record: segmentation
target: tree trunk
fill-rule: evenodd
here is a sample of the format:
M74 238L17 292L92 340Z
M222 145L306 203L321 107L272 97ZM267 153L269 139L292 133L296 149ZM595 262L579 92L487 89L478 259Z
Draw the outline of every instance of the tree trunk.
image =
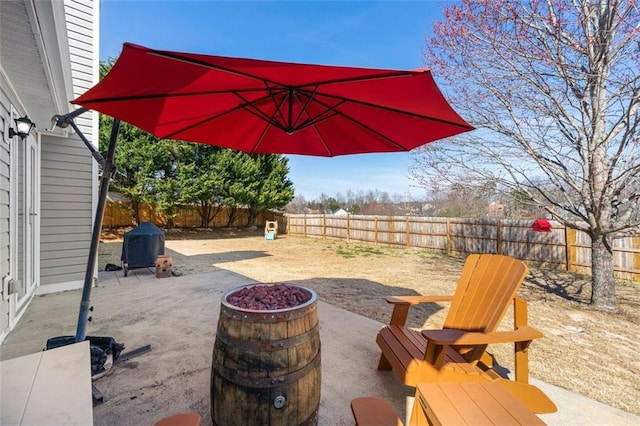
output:
M177 214L175 208L171 207L164 212L167 218L166 227L166 229L170 230L175 228L175 223L174 219Z
M228 228L231 228L233 225L237 217L238 211L239 210L235 207L228 207L228 211L229 215L227 225Z
M197 210L200 217L200 227L205 228L209 227L210 216L212 208L210 204L205 202L201 202L200 204L200 208Z
M141 204L139 201L135 200L131 200L131 205L133 212L133 218L136 226L140 224L141 223L140 218L140 212Z
M253 226L255 225L255 221L257 217L258 213L255 209L251 208L248 210L248 214L247 227Z
M591 306L598 310L612 312L616 312L617 308L614 273L613 254L611 244L607 236L599 235L594 235L592 238L591 260L592 264L592 285Z

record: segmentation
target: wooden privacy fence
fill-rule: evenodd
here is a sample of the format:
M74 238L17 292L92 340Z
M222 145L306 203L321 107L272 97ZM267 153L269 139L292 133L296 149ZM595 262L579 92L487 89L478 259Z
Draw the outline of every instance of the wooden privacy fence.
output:
M552 231L547 233L531 231L533 220L481 219L398 216L369 216L359 215L339 216L317 214L313 215L287 215L287 234L351 240L396 246L422 248L452 255L475 253L499 253L525 260L587 274L591 273L591 258L590 239L587 234L566 227L559 222L551 221ZM614 268L616 277L640 282L640 237L626 237L614 240Z
M103 223L103 228L112 228L127 227L135 225L133 213L130 202L126 201L107 201ZM173 220L174 226L180 228L201 227L201 220L196 208L192 206L179 206L176 210ZM168 220L167 216L159 212L155 209L153 205L142 203L140 210L140 222L149 221L160 227L166 227ZM255 225L259 227L264 226L266 220L276 220L280 222L279 227L284 230L284 220L282 214L277 212L263 212L258 215L255 221ZM224 207L207 226L213 228L227 226L230 210ZM247 209L240 208L236 218L231 226L238 227L247 225L249 216Z

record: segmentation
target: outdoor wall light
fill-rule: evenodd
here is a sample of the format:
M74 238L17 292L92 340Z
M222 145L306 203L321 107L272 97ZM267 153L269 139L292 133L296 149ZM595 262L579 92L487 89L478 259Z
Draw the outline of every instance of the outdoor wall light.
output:
M23 117L21 117L14 120L16 124L17 131L10 127L9 128L9 137L12 138L15 136L19 136L22 140L23 139L28 136L31 131L35 125L26 115Z

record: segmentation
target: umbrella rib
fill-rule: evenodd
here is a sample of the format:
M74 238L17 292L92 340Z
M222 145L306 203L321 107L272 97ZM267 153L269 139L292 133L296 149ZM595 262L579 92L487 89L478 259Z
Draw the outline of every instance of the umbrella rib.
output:
M224 94L251 93L249 92L261 92L265 90L262 88L256 88L254 89L242 89L226 90L204 91L199 91L180 93L159 93L140 95L109 97L103 97L95 99L91 99L83 100L83 102L100 103L136 100L143 100L161 98L174 98L190 96L200 96Z
M304 90L305 87L314 86L318 87L321 86L345 83L361 82L363 81L384 79L402 77L408 77L428 71L386 71L382 70L380 74L356 77L347 77L339 79L327 80L323 80L312 82L308 82L298 85L287 85L287 87L291 87L298 90ZM283 86L286 85L278 83Z
M293 125L293 109L294 93L294 89L290 88L289 87L287 96L288 102L288 110L287 123L286 121L287 127L287 133L292 133L293 131L292 127Z
M256 116L264 121L269 124L284 130L280 123L272 119L267 115L258 110L258 112L255 111L246 107L246 105L239 105L229 110L225 111L218 114L211 116L185 127L180 128L180 129L165 135L155 135L163 139L167 138L171 139L180 133L184 132L208 122L213 121L223 116L234 112L240 109L243 109L252 114Z
M307 123L311 120L305 120L302 125L298 126L297 124L300 119L307 109L314 97L318 89L318 86L316 86L311 94L307 96L306 102L305 102L295 120L289 123L292 128L299 129L306 127L305 123ZM300 102L299 95L300 93L304 93L306 92L297 90L294 92L292 92L292 98L295 94L295 98L299 104L303 104ZM318 116L324 114L326 111L318 115ZM293 98L292 100L289 102L293 102Z
M419 118L467 129L472 130L472 126L438 118L399 109L384 106L362 101L346 97L333 95L324 93L320 93L326 97L342 101L344 103L348 102L381 110L383 110L403 115ZM328 106L316 98L315 101L320 104L328 108Z
M322 93L323 96L341 101L334 106L330 106L316 98L317 86L312 93L300 88L297 92L306 95L308 99L303 110L298 117L298 119L312 100L326 108L322 113L310 118L301 124L293 127L298 131L326 120L338 114L348 119L364 128L366 128L382 137L383 136L369 127L344 114L340 113L337 108L347 102L400 114L428 120L445 124L457 126L465 128L473 128L470 126L464 125L449 121L406 111L365 102L349 98ZM391 140L387 139L390 143L396 143Z
M334 111L334 113L359 126L363 129L385 140L398 148L402 151L408 151L405 147L369 126L364 124L350 116L344 114L339 111ZM324 106L328 108L324 103L316 99L316 103L317 102Z
M263 97L252 102L240 95L240 92L261 91L265 89L253 89L251 90L228 90L220 92L197 92L191 93L166 95L158 94L141 97L127 96L129 97L107 98L99 99L90 102L103 102L139 99L167 98L194 95L203 95L221 93L232 93L246 103L243 105L237 105L233 108L209 117L175 131L158 137L165 138L171 138L180 133L201 125L209 121L215 120L227 114L243 109L270 124L284 131L287 130L278 121L263 112L253 104L269 98L271 95Z
M230 114L240 109L243 109L259 118L268 123L282 129L281 124L271 118L258 109L257 112L251 109L247 108L247 105L238 105L231 109L227 110L215 115L207 117L204 119L185 127L180 128L180 129L165 135L155 135L162 139L167 138L172 138L180 133L191 129L199 126L210 121L213 121L225 115Z
M251 154L254 154L262 142L269 128L269 123L267 123L260 136L256 142L254 146L251 151Z
M333 152L330 149L324 138L321 134L319 130L315 127L313 127L313 129L318 137L329 156L332 157L334 156Z
M295 127L296 131L302 130L308 127L313 126L322 122L329 119L338 114L334 109L345 103L341 102L335 106L331 108L327 108L326 110L319 114L306 120L301 124Z
M163 57L183 62L194 65L201 66L206 68L219 70L225 72L265 82L269 82L279 85L282 85L277 82L273 81L248 73L208 63L205 61L198 60L194 58L186 58L177 53L158 51L160 50L149 49L148 53L156 56Z
M298 89L303 87L342 83L347 82L361 81L379 79L390 78L414 75L428 71L387 70L367 69L367 70L380 72L382 74L371 75L359 77L348 77L330 80L324 80L292 86L288 85L249 73L226 67L209 63L205 61L192 58L187 58L176 52L169 52L152 49L148 49L148 54L171 59L211 69L215 69L229 73L278 85ZM257 60L252 60L257 62L268 63L273 61ZM232 60L238 58L228 58ZM343 67L349 69L353 67ZM295 65L295 63L290 64Z
M283 123L287 123L285 118L281 110L281 106L285 103L287 99L286 93L282 100L278 104L274 91L270 87L268 81L264 80L265 87L268 90L269 96L276 107L274 114L269 118L275 123L277 123L276 126L286 132L288 132L287 126L285 126L278 122L274 116L279 115ZM287 88L282 88L281 93L289 92ZM265 116L269 116L265 114Z
M235 93L237 97L241 99L245 104L237 106L231 109L209 117L173 132L162 136L162 138L172 138L178 134L201 125L207 122L215 120L225 115L236 111L240 109L243 109L269 124L284 131L289 131L285 127L273 117L266 114L254 105L254 103L267 99L273 95L266 96L253 102L251 102L237 93ZM276 113L280 112L280 108L276 108ZM233 94L233 91L229 92Z
M300 125L295 128L296 131L300 131L308 127L314 126L337 115L345 116L335 111L329 111L327 110L313 118L308 120L304 122Z
M271 91L269 91L269 95L255 101L251 102L243 97L239 94L236 94L236 96L246 103L246 104L238 106L244 109L248 112L263 120L272 125L284 131L288 131L275 117L276 113L284 119L280 110L281 105L286 101L286 96L278 105L274 93ZM273 116L270 116L257 107L255 104L270 97L277 106Z

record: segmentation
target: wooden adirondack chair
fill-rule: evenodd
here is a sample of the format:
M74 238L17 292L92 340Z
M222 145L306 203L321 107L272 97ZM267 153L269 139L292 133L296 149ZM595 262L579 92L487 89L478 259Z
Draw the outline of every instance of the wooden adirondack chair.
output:
M383 370L393 369L404 384L415 387L420 382L465 382L491 380L499 380L515 396L536 413L556 412L557 408L542 391L528 383L528 348L532 340L543 337L541 332L527 325L527 302L515 296L529 270L522 261L504 255L488 254L473 254L466 259L454 296L419 296L389 297L385 300L394 305L391 322L378 333L376 341L382 351L378 369ZM413 304L451 301L447 317L441 330L416 331L405 327L408 311ZM493 368L492 357L486 352L487 344L513 343L515 356L515 382L501 377ZM511 302L514 306L514 330L502 331L497 330Z

